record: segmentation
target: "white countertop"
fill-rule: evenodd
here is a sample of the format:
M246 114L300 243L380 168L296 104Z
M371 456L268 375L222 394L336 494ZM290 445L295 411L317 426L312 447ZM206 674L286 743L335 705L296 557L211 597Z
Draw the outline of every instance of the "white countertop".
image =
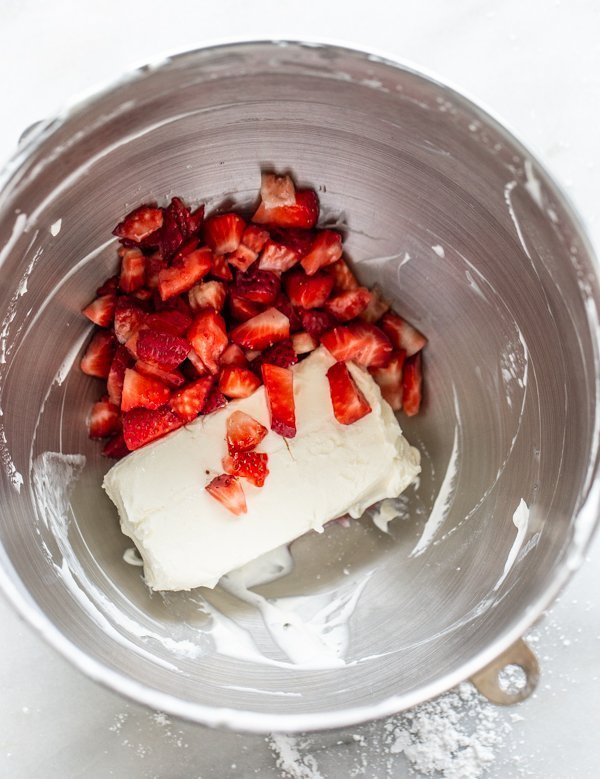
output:
M58 0L43 5L32 0L2 0L0 31L0 103L0 159L9 155L24 127L50 114L72 97L116 77L124 70L168 53L228 39L293 38L327 40L378 50L432 72L491 109L537 154L567 191L581 212L596 246L600 249L600 197L596 191L600 148L600 6L596 0L453 0L426 0L422 2L360 1L222 0L180 0L176 3L120 0ZM51 650L0 600L3 641L0 647L0 776L59 778L143 777L221 779L232 777L294 777L298 779L345 779L350 776L390 779L425 775L392 749L397 721L373 723L343 731L274 744L263 738L216 732L172 720L124 700L90 682ZM475 705L472 722L460 726L466 732L494 732L489 769L491 779L527 776L548 779L585 779L600 776L600 746L600 541L597 537L588 560L531 638L543 668L538 693L517 708L499 709ZM473 774L456 773L456 762L444 779L477 779ZM292 747L297 753L285 768L280 747Z

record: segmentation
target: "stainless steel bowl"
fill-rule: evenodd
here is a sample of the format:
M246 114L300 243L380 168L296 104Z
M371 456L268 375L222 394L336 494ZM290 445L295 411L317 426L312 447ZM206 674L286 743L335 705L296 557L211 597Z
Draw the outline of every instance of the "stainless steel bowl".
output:
M318 729L345 725L401 710L443 691L478 671L518 638L541 613L580 562L598 517L599 374L597 266L590 244L569 203L532 155L493 118L452 89L409 69L359 51L296 43L244 43L186 53L142 70L31 132L1 177L0 214L2 343L0 348L2 493L0 570L3 588L19 610L52 644L90 676L141 702L203 723L253 731ZM99 485L107 464L85 434L85 416L100 388L77 370L77 359L89 330L80 312L99 282L117 266L110 230L125 210L142 200L180 194L192 202L249 204L254 198L262 166L292 170L303 184L318 185L325 218L345 224L347 252L365 283L379 282L394 305L427 334L425 411L414 420L401 419L408 438L423 451L424 469L419 489L408 494L405 519L394 520L387 536L366 519L294 543L295 572L260 590L268 596L324 593L346 580L344 570L370 577L352 615L345 666L313 670L250 663L214 652L210 616L199 609L197 594L150 598L138 572L120 559L128 544ZM261 633L261 615L238 603L246 627ZM69 500L61 489L83 462L64 453L87 457ZM187 658L177 650L196 647Z

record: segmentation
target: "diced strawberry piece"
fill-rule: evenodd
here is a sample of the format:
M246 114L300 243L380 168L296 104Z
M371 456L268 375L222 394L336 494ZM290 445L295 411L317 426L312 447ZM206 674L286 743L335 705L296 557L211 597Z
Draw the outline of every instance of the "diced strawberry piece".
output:
M412 356L407 358L404 364L403 375L402 404L404 412L409 416L414 416L419 412L422 399L422 356L420 351Z
M205 220L203 231L205 242L215 253L222 254L233 252L237 249L241 241L246 225L243 219L238 215L234 213L226 213L210 217Z
M337 324L337 320L327 311L317 310L310 310L300 311L299 314L303 329L307 332L314 338L319 340L323 334L332 329Z
M373 378L380 387L383 398L387 401L394 411L399 411L402 407L403 381L403 367L406 356L406 354L403 350L392 355L387 365L383 367L375 368L371 368L370 372Z
M179 417L166 405L156 410L152 410L144 408L135 408L123 414L123 434L127 448L132 451L182 426L184 421Z
M262 350L279 341L289 338L290 332L289 319L276 308L270 308L244 322L233 329L230 334L231 340L246 349L253 349Z
M375 323L389 310L390 305L384 297L378 285L374 285L374 287L370 290L371 298L369 303L365 310L360 314L361 318L370 323Z
M228 340L225 321L221 315L210 309L205 309L197 314L188 332L188 339L194 350L210 373L216 373L219 368L219 359L228 344Z
M343 259L340 259L328 266L328 272L332 274L334 278L334 290L339 291L347 291L355 289L360 286L356 277L348 265Z
M153 296L152 290L145 288L141 288L132 293L132 297L138 300L143 302L150 301Z
M116 295L111 293L98 297L84 309L82 313L92 322L101 327L108 327L113 323L116 304Z
M337 360L342 361L353 360L364 367L380 367L386 365L391 355L392 345L384 332L374 325L358 320L343 326L339 326L321 336L321 342Z
M265 386L266 398L271 420L271 429L278 434L291 439L296 435L295 404L293 389L293 374L290 369L264 363L261 367L263 381Z
M134 365L135 370L142 375L156 378L168 386L174 388L181 387L185 382L185 378L179 370L169 371L165 370L158 366L139 360Z
M229 312L232 319L239 322L244 322L261 313L262 309L260 305L247 300L239 296L234 289L230 289L229 294Z
M228 404L228 400L220 391L216 385L215 385L209 393L205 406L202 413L206 415L226 406Z
M257 255L263 248L269 237L269 233L253 224L251 224L246 227L242 236L241 243Z
M236 251L227 255L227 262L232 266L241 271L245 271L256 261L258 254L241 243Z
M93 404L88 423L89 437L93 439L107 438L120 432L121 427L120 410L118 406L107 400L102 400Z
M237 452L247 452L256 448L268 433L268 429L252 417L244 412L238 410L234 412L228 417L226 425L226 439L229 453L233 454Z
M220 366L232 366L244 368L248 368L248 361L242 349L236 344L230 344L224 351L221 356L220 361Z
M180 259L178 263L160 271L158 277L158 287L160 295L163 301L187 291L199 281L212 269L212 254L206 246L193 251Z
M111 331L101 330L94 334L86 350L80 364L81 370L88 375L104 379L108 377L111 364L115 353L116 345L114 336Z
M381 329L385 332L396 350L405 350L408 358L422 349L427 343L427 338L405 320L394 312L389 310L382 318L380 324Z
M260 256L259 266L262 270L283 273L298 263L299 257L296 251L289 247L275 242L271 240L268 240Z
M285 228L275 227L270 231L272 241L285 247L295 253L298 260L302 259L311 249L315 236L315 230L299 228Z
M125 346L131 357L137 360L139 357L137 350L138 337L140 331L137 331L126 341ZM145 328L145 324L143 327Z
M117 299L115 310L114 325L115 335L120 343L124 344L134 333L138 331L145 321L146 313L139 302L127 296L122 296Z
M267 363L281 367L287 368L297 363L298 361L297 355L293 347L291 338L277 343L263 352L256 359L252 361L251 366L254 371L260 371L260 367L263 363Z
M175 323L180 324L182 321L171 316L170 312L166 317L162 313L166 311L169 312L176 311L186 316L191 321L193 318L193 313L186 295L179 295L171 298L166 301L162 300L158 291L154 291L152 301L156 313L161 313L160 319L164 322L166 318L170 326L168 330L172 330ZM152 329L161 329L155 327Z
M247 272L238 274L236 279L235 290L238 296L255 303L266 305L274 303L280 293L281 283L279 278L276 274L269 271L261 270L253 265Z
M341 258L342 254L342 239L340 234L332 230L321 230L317 234L313 243L310 251L301 261L302 266L308 275L313 275L321 268L333 264Z
M138 358L146 362L154 364L168 371L175 369L185 360L190 350L190 345L186 339L169 334L148 329L139 330L136 349Z
M219 389L226 397L233 398L244 398L252 395L261 384L260 380L252 370L246 368L231 366L226 366L221 372L219 380Z
M338 321L345 322L353 319L365 311L371 301L371 293L365 287L358 287L358 288L340 293L330 298L325 302L325 309L329 311Z
M318 345L318 341L308 332L303 331L294 334L291 339L293 348L296 354L299 355L308 353L316 349Z
M191 235L194 230L195 222L191 219L191 215L189 210L180 198L174 197L168 207L164 209L163 220L163 224L160 233L160 246L164 260L169 260L178 251Z
M190 214L188 222L188 234L194 234L198 233L203 224L204 219L205 207L202 203L197 209Z
M120 407L122 395L123 384L126 369L132 366L133 361L128 351L125 346L119 345L116 350L111 364L107 380L107 389L110 401L114 404Z
M272 172L262 172L260 194L261 200L267 208L273 208L283 206L290 206L296 204L296 189L293 179L287 174L279 175Z
M191 422L204 410L208 398L214 383L213 377L204 377L196 380L174 393L170 399L169 404L172 410L187 423Z
M330 387L330 392L334 415L338 422L345 425L352 424L368 414L372 411L371 407L361 391L357 386L344 362L337 362L328 369L327 376Z
M119 282L119 286L122 291L126 293L132 293L144 286L146 275L146 260L140 249L136 248L122 248L119 252L121 259L121 270Z
M129 452L122 433L119 433L112 437L104 446L102 450L102 455L110 458L119 460L126 456Z
M306 309L318 308L322 306L329 296L333 288L333 279L329 274L322 272L309 277L303 270L299 269L286 275L284 282L286 292L292 305Z
M163 259L159 251L146 258L146 276L145 283L148 288L155 291L158 287L159 275L160 271L166 268L167 264Z
M150 329L160 333L166 333L175 336L182 336L188 329L192 322L192 317L184 311L176 309L164 309L157 312L147 315L145 319L145 323Z
M186 370L190 364L192 370L187 370L186 374L191 378L195 379L202 376L206 376L209 372L199 355L198 355L192 348L188 354L188 362L184 363L181 369Z
M224 306L226 298L226 286L221 282L215 280L211 280L196 285L189 290L188 295L190 305L193 311L198 311L204 308L211 308L216 311L221 311Z
M135 243L140 243L153 233L161 228L163 224L163 213L162 209L148 205L142 205L129 213L122 222L121 221L113 231L113 234L120 238L124 238Z
M229 511L235 515L240 515L247 512L247 505L243 489L237 477L225 474L223 474L214 478L205 488L209 493L213 497L218 501Z
M313 228L317 222L319 214L319 201L315 190L296 190L296 200L295 204L269 207L262 201L251 220L256 223L284 227Z
M128 368L125 372L121 404L121 408L124 413L134 408L139 408L156 409L165 404L169 399L171 392L169 388L160 381L152 377L142 375L138 373L133 369Z
M232 455L227 455L223 458L222 463L224 471L231 475L245 478L258 487L262 487L269 472L267 465L269 456L265 453L253 452L239 452Z
M218 279L225 281L230 281L234 278L225 255L216 254L213 255L213 259L211 271L211 275ZM249 263L240 269L245 270L252 262L248 262Z
M99 287L97 288L96 293L97 297L100 297L111 294L116 294L118 288L119 276L117 275L109 278Z

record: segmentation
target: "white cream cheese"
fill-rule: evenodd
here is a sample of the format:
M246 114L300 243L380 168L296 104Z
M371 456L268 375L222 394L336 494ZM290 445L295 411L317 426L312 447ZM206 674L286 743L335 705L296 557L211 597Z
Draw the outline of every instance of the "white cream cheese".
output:
M350 363L350 371L373 411L352 425L342 425L334 418L326 372L334 360L322 346L294 368L297 436L287 440L270 431L257 449L269 453L269 475L262 489L242 480L248 507L247 513L237 518L207 493L204 487L222 468L221 461L226 452L226 420L234 410L241 409L269 428L269 418L263 386L248 398L231 402L227 406L131 454L112 467L104 479L104 488L119 510L122 531L134 541L144 561L146 583L154 590L186 590L201 586L214 587L222 575L283 544L287 544L311 529L320 531L326 522L347 513L356 519L374 502L399 495L420 472L420 453L408 444L389 405L382 398L379 388L366 371Z

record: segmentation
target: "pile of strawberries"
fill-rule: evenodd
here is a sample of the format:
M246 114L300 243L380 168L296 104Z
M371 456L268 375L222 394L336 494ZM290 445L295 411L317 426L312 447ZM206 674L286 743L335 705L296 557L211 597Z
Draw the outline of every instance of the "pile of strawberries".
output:
M296 188L291 178L267 173L262 176L260 204L249 222L233 211L204 218L204 206L192 211L177 197L164 209L147 203L130 212L113 232L120 240L120 273L106 280L83 313L98 326L80 364L83 371L106 382L105 395L93 406L89 422L90 438L108 438L102 453L116 459L226 404L229 399L247 397L264 383L273 430L286 438L296 435L292 366L322 343L337 361L328 372L334 414L340 423L351 424L371 410L344 363L351 360L368 369L392 408L414 416L421 403L421 351L427 339L397 314L380 295L361 286L342 256L342 238L337 231L316 228L320 208L316 191ZM238 476L265 481L260 461L266 473L266 458L247 457L255 452L230 446L225 476L216 478L238 486ZM214 480L208 491L218 490Z

